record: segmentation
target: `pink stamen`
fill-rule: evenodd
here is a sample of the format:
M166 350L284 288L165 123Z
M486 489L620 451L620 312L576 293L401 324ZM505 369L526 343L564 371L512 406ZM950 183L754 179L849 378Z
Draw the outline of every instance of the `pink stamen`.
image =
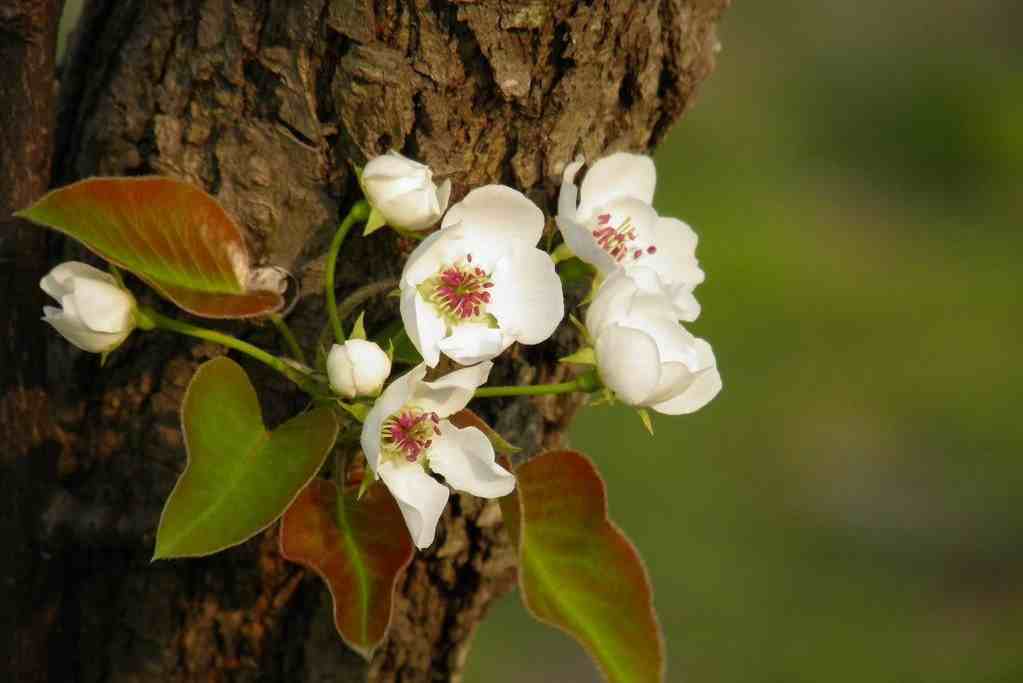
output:
M491 294L487 290L494 286L485 270L478 266L469 268L455 264L442 270L436 277L436 284L432 298L435 304L439 305L447 313L461 319L478 317L483 313L484 305L491 303ZM466 262L472 262L471 255L466 255Z
M610 223L612 216L610 213L598 215L598 226L590 232L601 248L619 263L631 254L632 259L639 260L644 254L644 248L640 245L633 244L639 237L637 229L631 222L631 218L627 217L616 227ZM646 253L652 254L656 252L656 247L650 246L645 249Z
M382 427L381 434L384 446L398 453L408 462L415 463L432 444L433 440L429 437L435 432L439 435L439 428L435 425L439 422L439 418L434 412L422 413L412 409L405 409L404 411L390 417Z

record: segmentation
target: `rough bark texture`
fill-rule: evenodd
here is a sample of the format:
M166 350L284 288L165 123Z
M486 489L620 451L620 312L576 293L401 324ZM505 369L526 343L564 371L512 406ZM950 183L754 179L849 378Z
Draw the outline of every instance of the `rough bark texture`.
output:
M52 466L54 448L43 443L61 438L51 424L44 375L44 333L37 321L42 303L37 284L46 267L46 234L13 221L10 213L40 196L49 186L55 106L54 60L57 21L63 4L58 0L12 0L0 6L0 152L0 374L0 537L8 541L0 576L0 678L23 681L45 680L48 676L49 634L53 629L59 602L59 569L42 560L28 540L35 535L34 525L57 481Z
M714 25L727 0L182 0L94 0L86 9L62 88L57 183L91 175L167 174L190 180L211 192L249 228L262 260L291 270L302 283L291 321L308 342L322 321L322 255L341 213L355 199L352 165L393 147L430 164L439 176L453 179L456 199L472 186L499 181L514 185L550 210L563 165L580 152L592 158L614 149L645 150L654 145L688 105L699 82L710 73L716 48ZM177 408L196 365L221 349L157 335L135 334L105 368L49 335L38 422L29 432L7 412L0 413L0 433L36 502L20 518L33 573L16 578L38 601L19 618L19 632L52 658L52 670L36 669L38 680L127 681L457 681L473 631L493 598L513 586L514 562L495 504L454 496L433 549L418 556L402 581L390 636L368 665L342 646L332 629L327 591L303 571L279 560L273 532L207 560L148 563L161 505L184 464ZM529 453L557 443L575 407L571 398L489 402L478 409ZM372 280L395 276L411 245L385 232L346 243L339 275L340 295ZM544 346L514 349L491 376L496 383L559 381L565 371L553 361L573 343L570 329ZM298 408L300 399L277 378L251 366L271 423ZM380 327L397 314L390 300L372 306L367 325ZM247 326L234 329L262 344L276 344L271 329ZM17 335L38 334L39 325L23 322ZM63 256L83 256L67 244ZM33 198L15 194L14 205Z

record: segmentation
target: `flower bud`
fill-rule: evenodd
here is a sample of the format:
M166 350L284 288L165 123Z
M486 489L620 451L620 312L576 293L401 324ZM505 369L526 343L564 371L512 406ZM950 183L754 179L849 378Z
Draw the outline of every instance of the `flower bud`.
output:
M427 229L436 223L446 210L450 193L450 181L446 181L439 187L433 182L431 168L407 158L396 152L392 151L369 161L362 172L361 181L367 200L386 220L389 225L396 228L415 231Z
M343 344L333 344L327 359L327 371L330 384L334 391L345 398L351 399L357 396L374 396L379 394L391 371L391 359L376 343L358 339L349 339Z
M66 262L55 267L40 282L41 288L60 303L61 307L45 306L43 320L51 325L72 344L85 351L96 353L108 352L119 346L136 326L135 314L136 304L134 297L119 286L113 276L84 263L78 262Z

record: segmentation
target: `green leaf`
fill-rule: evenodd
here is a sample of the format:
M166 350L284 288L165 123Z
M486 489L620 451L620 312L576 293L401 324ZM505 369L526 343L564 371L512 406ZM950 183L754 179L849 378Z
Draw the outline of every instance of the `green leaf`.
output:
M359 314L351 332L349 339L366 340L367 336L365 328L364 319L365 312L364 311Z
M284 515L280 531L280 550L283 557L314 570L327 584L333 598L335 627L347 645L368 659L386 635L391 619L393 594L398 576L413 558L414 548L397 504L385 486L372 486L359 501L354 491L340 495L334 482L315 478L301 493Z
M476 427L486 436L493 446L496 453L506 455L513 455L522 451L522 449L513 445L506 440L475 413L468 409L464 409L450 416L449 419L457 428Z
M516 472L517 487L514 493L500 500L504 520L519 549L519 581L523 602L536 619L567 632L585 648L611 683L658 683L664 680L665 659L663 637L653 607L648 574L635 548L607 516L606 490L602 479L585 455L572 451L547 452L520 466Z
M592 347L582 347L574 353L559 359L559 362L564 363L591 365L597 365L597 361L595 351Z
M422 356L412 343L403 327L402 327L391 336L385 336L385 340L393 345L394 350L393 361L397 363L408 365L417 365L423 361Z
M641 408L637 409L637 413L641 420L645 428L651 436L655 435L652 420L648 410Z
M387 220L381 212L372 206L371 211L364 230L363 235L366 236L370 235L386 225L387 224Z
M208 555L245 541L274 522L316 474L334 444L338 428L332 408L320 407L290 419L272 432L265 429L256 392L243 369L232 360L221 356L202 365L191 380L182 407L182 428L189 459L164 508L157 535L154 559Z
M361 500L372 485L377 481L377 477L375 471L367 467L363 471L363 478L359 486L357 496L357 500Z
M364 403L355 402L353 403L348 403L338 400L337 404L360 423L363 423L371 408L371 406Z
M557 267L557 272L560 278L565 285L571 285L586 282L593 278L596 271L593 267L574 256L563 260L555 260Z
M278 288L280 277L271 269L254 270L241 228L215 199L196 186L168 178L154 176L131 178L90 178L50 192L33 205L16 215L70 236L116 266L129 270L184 310L207 318L243 318L269 314L283 308L284 299Z
M591 337L588 330L583 322L575 315L570 313L568 317L569 321L575 327L586 344L591 348L595 345L595 341Z

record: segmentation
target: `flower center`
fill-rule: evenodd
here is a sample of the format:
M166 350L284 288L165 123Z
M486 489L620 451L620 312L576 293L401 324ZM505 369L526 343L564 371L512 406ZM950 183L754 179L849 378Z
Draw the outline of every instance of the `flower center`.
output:
M420 290L426 300L432 303L441 315L453 323L472 321L484 321L486 317L486 308L492 299L489 291L493 286L490 276L481 268L472 264L471 253L463 261L444 267L434 276L420 284Z
M634 260L638 260L645 254L655 254L658 248L653 245L644 245L640 243L636 227L633 223L631 217L626 216L618 225L613 224L611 213L602 213L597 218L597 225L591 232L598 245L617 262L621 263L628 258Z
M386 454L404 459L408 462L414 463L424 456L432 444L433 437L440 434L438 414L431 412L427 412L411 407L406 407L387 418L381 429L382 450Z

